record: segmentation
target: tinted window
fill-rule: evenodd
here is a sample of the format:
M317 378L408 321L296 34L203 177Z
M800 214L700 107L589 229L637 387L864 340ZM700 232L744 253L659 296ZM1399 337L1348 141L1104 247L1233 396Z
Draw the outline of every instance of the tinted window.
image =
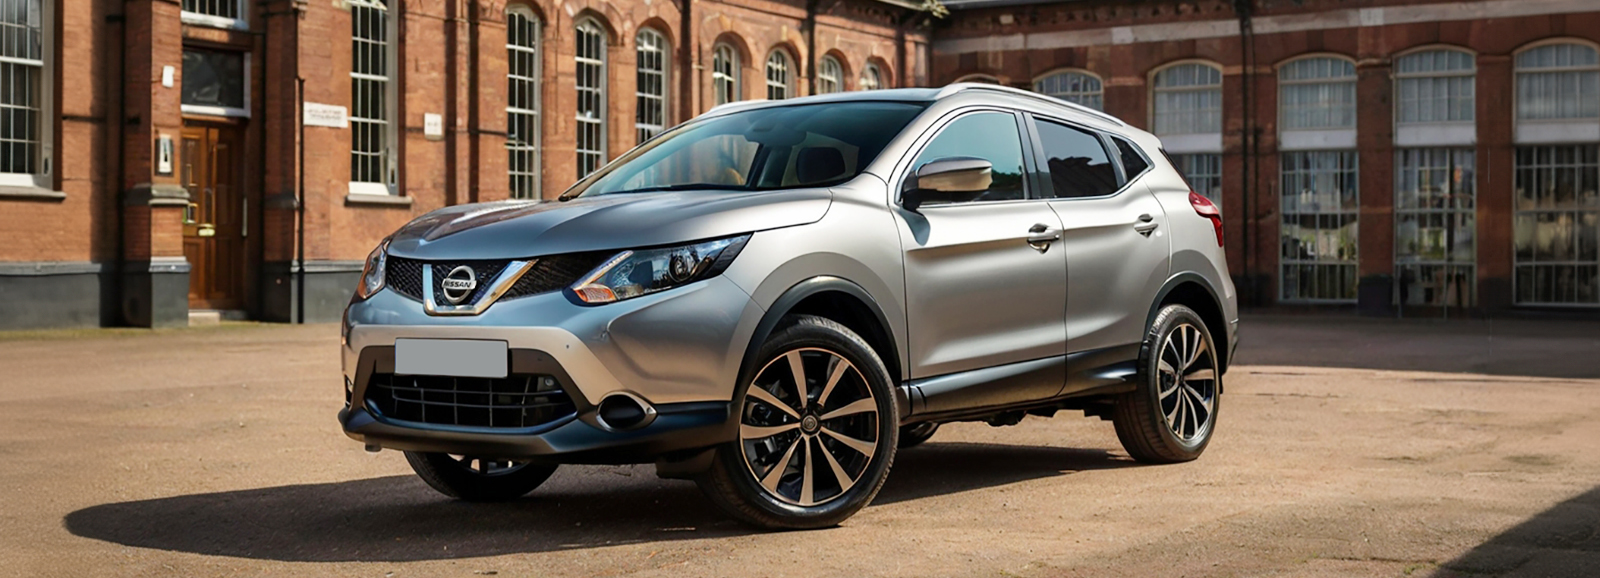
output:
M921 153L913 164L913 172L929 162L952 157L972 157L988 160L992 165L992 184L986 192L963 200L964 202L979 201L1014 200L1024 198L1022 179L1023 171L1022 145L1014 115L1000 112L981 112L964 116L947 125Z
M1149 167L1148 162L1133 144L1119 137L1112 137L1118 148L1126 177L1131 180L1139 175Z
M1102 140L1095 134L1052 122L1036 121L1039 137L1045 153L1045 163L1050 176L1051 196L1058 198L1092 197L1111 194L1119 188L1115 169L1110 161Z
M666 132L631 151L602 170L602 174L568 191L562 198L624 193L643 193L680 190L760 191L799 187L830 186L856 177L911 120L924 110L924 103L856 102L767 107L696 120Z

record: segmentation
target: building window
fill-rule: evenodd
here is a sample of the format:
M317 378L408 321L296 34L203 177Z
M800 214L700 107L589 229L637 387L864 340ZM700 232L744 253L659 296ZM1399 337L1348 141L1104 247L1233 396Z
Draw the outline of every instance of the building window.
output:
M1186 178L1193 191L1204 196L1218 206L1222 206L1221 182L1222 170L1221 154L1204 153L1197 154L1177 154L1171 155L1173 161L1179 170Z
M1396 150L1395 208L1396 212L1395 259L1398 293L1395 297L1400 304L1464 307L1474 304L1475 284L1475 152L1469 148L1423 148Z
M49 17L41 0L0 0L0 174L0 185L48 187L51 155L50 106L51 80L44 47L50 45L45 22Z
M1357 156L1354 151L1295 151L1281 153L1281 182L1281 300L1308 302L1352 302L1356 299L1357 281L1359 196L1358 191Z
M792 93L790 57L782 50L774 50L767 59L765 68L767 99L772 100L780 100L788 98Z
M541 99L541 23L527 6L513 5L507 12L508 88L507 117L507 142L509 191L511 198L526 199L537 199L541 197L541 125L540 121Z
M720 105L740 100L740 66L738 56L732 47L726 44L717 44L714 50L713 59L713 87L716 99L716 104Z
M819 63L817 94L825 94L841 92L842 88L843 71L841 63L832 56L824 56Z
M1354 65L1351 61L1328 57L1313 57L1292 62L1279 69L1281 127L1285 130L1308 130L1353 129L1356 124L1356 78Z
M228 28L247 28L246 11L244 0L181 0L181 18L182 22Z
M394 103L390 90L393 52L390 40L391 21L385 0L354 0L350 3L353 36L351 77L352 81L352 102L349 121L351 132L351 193L391 194L395 189L393 121Z
M1399 57L1395 62L1398 102L1397 124L1472 122L1475 117L1475 65L1473 55L1458 50L1430 50Z
M605 52L607 43L605 32L594 19L584 19L576 27L576 40L577 134L576 143L577 165L577 178L582 179L601 167L606 157L605 120L606 114L606 96L605 92L606 72Z
M653 29L645 28L640 30L636 40L637 48L637 59L636 126L638 142L642 143L662 131L667 123L667 95L669 48L665 36Z
M1566 43L1540 46L1520 53L1516 56L1517 116L1520 120L1600 119L1600 56L1595 48L1586 45Z
M1069 71L1052 74L1036 81L1034 88L1036 92L1096 110L1103 110L1102 83L1100 79L1087 73Z
M1206 64L1190 63L1173 66L1156 73L1153 84L1153 125L1155 135L1206 134L1221 132L1222 74L1220 69Z
M185 49L183 53L183 70L181 92L181 109L183 113L193 114L244 117L249 116L248 74L249 64L245 53L194 49Z
M1519 304L1600 306L1600 191L1600 145L1579 145L1518 147L1515 155L1514 186L1516 191L1514 232L1515 240L1515 302Z
M859 90L875 90L880 88L884 88L883 80L881 72L877 65L873 63L867 63L864 67L859 83Z

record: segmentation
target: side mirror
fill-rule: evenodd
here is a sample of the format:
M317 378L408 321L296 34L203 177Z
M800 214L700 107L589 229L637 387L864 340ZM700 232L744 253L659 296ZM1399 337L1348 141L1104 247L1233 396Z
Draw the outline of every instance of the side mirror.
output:
M925 164L906 180L901 195L901 204L906 210L915 211L926 201L951 202L970 199L988 190L992 183L992 164L987 160L971 157L946 157Z

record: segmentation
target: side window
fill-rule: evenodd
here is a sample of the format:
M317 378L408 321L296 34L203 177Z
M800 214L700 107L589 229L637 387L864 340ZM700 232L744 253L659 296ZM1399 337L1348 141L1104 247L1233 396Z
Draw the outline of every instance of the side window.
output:
M1127 179L1131 180L1139 175L1149 168L1149 163L1132 143L1120 137L1112 137L1119 150L1120 157Z
M1049 196L1055 198L1073 198L1103 196L1115 192L1119 187L1116 171L1099 136L1085 131L1048 121L1036 120L1036 125L1045 156L1045 164L1050 176L1051 190Z
M980 112L963 116L946 126L919 155L912 166L913 172L930 162L952 157L973 157L989 161L992 166L992 182L989 190L964 202L985 201L1020 200L1024 198L1022 145L1014 114L998 112Z

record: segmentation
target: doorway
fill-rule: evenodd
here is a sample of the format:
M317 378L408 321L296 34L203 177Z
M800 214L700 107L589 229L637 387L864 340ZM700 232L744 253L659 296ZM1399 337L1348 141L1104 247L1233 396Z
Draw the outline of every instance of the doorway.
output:
M186 121L180 147L181 179L191 199L184 215L184 254L191 266L189 304L191 309L240 310L245 304L245 241L248 235L248 205L240 183L238 166L241 160L243 127L235 124Z

